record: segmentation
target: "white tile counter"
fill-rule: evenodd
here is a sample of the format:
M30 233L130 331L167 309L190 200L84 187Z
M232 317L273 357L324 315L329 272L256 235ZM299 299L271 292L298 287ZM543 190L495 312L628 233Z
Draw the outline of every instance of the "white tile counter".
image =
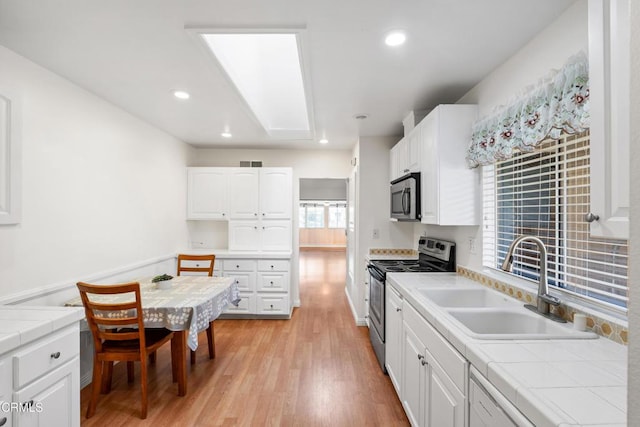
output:
M480 284L453 273L388 273L388 283L395 287L411 305L415 308L511 402L536 426L615 425L626 425L627 350L625 346L601 337L593 339L505 340L485 340L471 338L451 317L447 312L412 290L428 287L484 287Z
M17 306L0 306L0 355L1 355L21 346L50 334L55 331L77 322L84 318L84 308L77 308L42 306Z

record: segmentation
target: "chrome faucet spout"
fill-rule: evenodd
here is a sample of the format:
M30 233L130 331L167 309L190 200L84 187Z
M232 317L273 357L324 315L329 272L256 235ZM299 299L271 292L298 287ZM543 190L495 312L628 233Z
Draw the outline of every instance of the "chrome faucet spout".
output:
M508 272L511 271L513 262L513 255L517 246L524 242L530 242L535 244L538 250L540 259L539 264L539 283L537 295L537 306L524 305L526 307L533 310L546 317L559 321L565 320L558 318L550 313L550 304L556 306L560 304L560 300L549 294L547 274L547 250L542 240L534 236L523 235L515 238L509 247L502 265L501 269Z

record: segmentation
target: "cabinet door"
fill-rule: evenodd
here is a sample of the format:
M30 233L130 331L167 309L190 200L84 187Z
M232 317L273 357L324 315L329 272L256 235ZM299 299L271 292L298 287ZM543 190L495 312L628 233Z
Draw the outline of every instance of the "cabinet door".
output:
M465 413L465 400L464 396L455 386L446 374L433 360L429 360L429 389L428 400L425 404L427 425L435 427L464 427Z
M229 222L229 249L232 250L243 251L256 250L256 251L260 249L260 244L259 221L233 220Z
M260 228L261 236L261 251L290 251L292 247L291 220L266 220L261 222Z
M402 378L401 382L402 386L401 400L407 416L410 422L414 426L424 426L424 403L427 394L426 385L426 374L427 368L423 353L425 347L407 323L403 322Z
M259 170L250 168L231 168L229 175L229 215L231 219L257 219L259 211Z
M12 361L11 357L6 357L0 360L0 402L11 402L12 382ZM0 408L0 426L7 427L13 426L11 413L7 412L3 412Z
M260 171L260 215L262 219L290 219L292 210L292 172L290 168L269 168Z
M600 218L590 223L591 236L625 239L629 238L629 205L630 182L629 163L630 131L630 22L628 1L615 1L589 0L589 68L591 115L590 138L590 183L591 193L590 198L591 212Z
M389 167L389 172L390 182L400 177L398 165L398 156L399 148L397 143L390 150L389 156L390 160Z
M79 360L77 356L70 362L53 371L30 385L14 393L14 401L28 405L28 410L14 413L14 427L38 427L50 426L71 427L80 426L80 413L79 400L80 396L79 383Z
M226 169L220 168L188 168L187 219L227 219L227 173Z
M402 329L403 325L402 308L402 300L392 287L387 286L386 299L386 318L385 325L386 331L385 336L386 340L385 351L385 358L387 370L390 378L399 396L401 396L401 384L402 350Z
M421 149L422 145L421 132L422 126L419 125L412 130L409 136L408 143L406 149L407 168L409 169L409 172L421 172Z
M422 158L421 183L421 207L422 215L421 222L428 224L438 224L439 218L439 185L438 180L439 172L438 168L439 164L437 155L438 119L437 110L430 114L421 122Z

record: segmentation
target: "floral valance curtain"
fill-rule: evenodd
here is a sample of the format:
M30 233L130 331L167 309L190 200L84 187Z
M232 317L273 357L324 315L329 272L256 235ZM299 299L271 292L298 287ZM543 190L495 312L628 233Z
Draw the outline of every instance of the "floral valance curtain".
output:
M540 142L548 138L557 138L564 132L571 134L586 131L589 127L589 95L588 58L582 53L570 59L566 65L509 105L501 107L498 112L475 123L472 129L472 139L467 155L468 166L472 168L510 158L515 151L533 151Z

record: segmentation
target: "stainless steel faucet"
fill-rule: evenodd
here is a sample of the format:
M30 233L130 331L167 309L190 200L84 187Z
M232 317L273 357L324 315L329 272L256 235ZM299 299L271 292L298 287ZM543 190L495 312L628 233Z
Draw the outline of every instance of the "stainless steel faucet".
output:
M528 236L524 235L516 238L511 244L508 250L504 261L500 269L508 272L512 270L513 256L516 247L523 242L530 242L535 243L538 249L540 258L539 265L539 283L537 295L537 306L526 304L525 307L555 321L563 323L567 321L555 315L550 312L550 305L557 306L560 304L560 299L549 294L547 275L547 250L542 240L534 236Z

